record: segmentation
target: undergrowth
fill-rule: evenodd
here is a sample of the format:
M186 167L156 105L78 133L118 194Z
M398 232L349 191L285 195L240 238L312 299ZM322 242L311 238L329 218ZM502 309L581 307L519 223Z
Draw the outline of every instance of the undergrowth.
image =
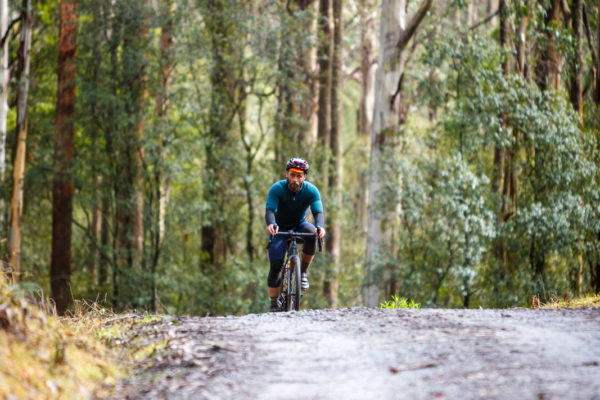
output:
M132 329L133 325L150 322L161 318L136 314L116 314L96 303L75 302L73 313L67 317L58 317L47 302L25 297L20 286L8 286L0 280L0 399L78 399L101 398L110 396L117 382L129 375L135 362L149 357L162 349L160 344L136 340Z
M600 295L589 295L585 296L579 297L572 299L568 298L554 299L550 302L541 304L537 307L533 306L533 308L558 309L556 308L600 308Z

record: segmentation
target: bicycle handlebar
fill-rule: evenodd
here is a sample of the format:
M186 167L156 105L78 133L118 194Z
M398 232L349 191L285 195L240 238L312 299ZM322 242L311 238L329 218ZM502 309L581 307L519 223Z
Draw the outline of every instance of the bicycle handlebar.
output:
M322 252L322 238L318 238L316 234L311 232L296 232L292 230L288 231L280 231L275 233L277 234L273 235L269 235L269 239L268 243L267 248L268 249L271 243L273 236L294 237L300 238L305 237L316 237L318 241L319 251L320 252ZM318 231L322 228L317 228Z

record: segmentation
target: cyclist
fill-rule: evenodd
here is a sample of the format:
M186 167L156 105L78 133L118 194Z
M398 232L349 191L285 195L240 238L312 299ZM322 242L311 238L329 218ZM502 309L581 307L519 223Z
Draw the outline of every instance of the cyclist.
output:
M267 226L267 232L271 235L275 235L279 229L286 230L293 230L299 232L313 232L320 238L325 236L323 209L320 194L316 186L305 180L309 169L308 162L300 158L291 158L286 165L286 179L273 184L269 191L266 203L265 219ZM287 241L284 237L274 236L268 251L270 263L270 269L268 277L268 291L271 303L270 311L279 311L280 305L278 301L281 282L280 273L283 266ZM305 290L309 289L308 269L316 250L316 238L305 238L301 256L301 288ZM304 219L309 206L313 215L315 226Z

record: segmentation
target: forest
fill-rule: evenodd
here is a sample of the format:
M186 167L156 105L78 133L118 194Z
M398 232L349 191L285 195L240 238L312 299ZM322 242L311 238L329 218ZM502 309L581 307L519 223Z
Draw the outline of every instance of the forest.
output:
M95 301L115 310L143 310L195 315L259 313L268 310L265 200L272 183L285 178L285 162L292 157L302 157L312 165L307 179L319 188L324 204L327 234L324 247L311 266L311 289L302 301L305 308L376 306L394 294L429 307L510 307L600 292L600 47L599 0L78 0L0 0L0 236L4 279L14 289L35 297L50 297L62 315L79 299Z

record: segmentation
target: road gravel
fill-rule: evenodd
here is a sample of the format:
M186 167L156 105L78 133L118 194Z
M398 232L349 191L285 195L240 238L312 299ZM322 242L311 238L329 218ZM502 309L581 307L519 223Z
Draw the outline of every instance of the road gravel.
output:
M353 308L334 310L318 310L282 313L253 314L240 317L177 317L137 327L139 334L168 343L166 351L139 366L139 373L132 380L121 384L115 398L144 399L433 399L577 399L600 400L600 309L557 310L527 309L453 310L449 309L391 310Z

